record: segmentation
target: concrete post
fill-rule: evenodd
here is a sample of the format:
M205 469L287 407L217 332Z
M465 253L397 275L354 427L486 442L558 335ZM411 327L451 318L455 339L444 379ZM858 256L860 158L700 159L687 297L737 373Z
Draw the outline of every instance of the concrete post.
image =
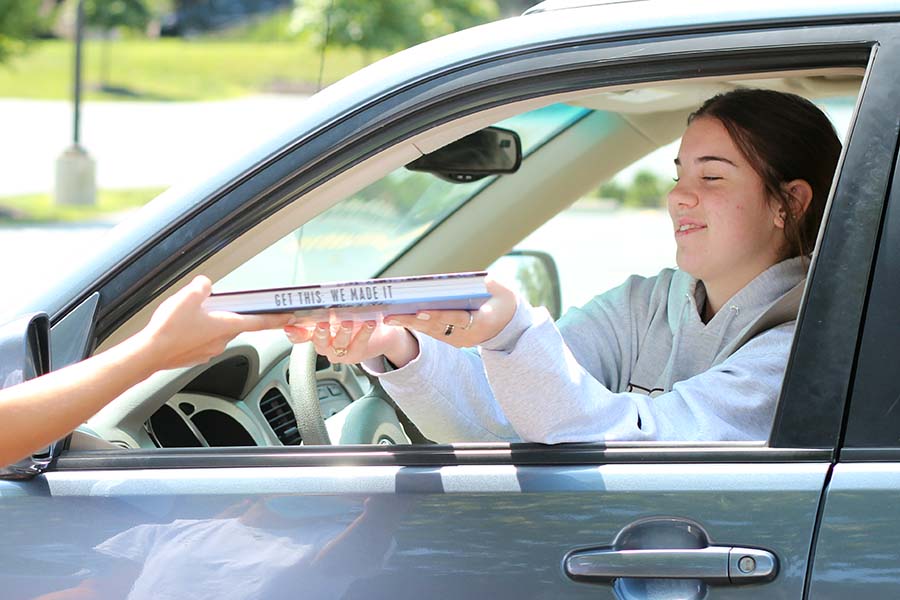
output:
M80 205L91 206L96 203L95 162L81 146L73 145L63 151L56 161L55 170L55 184L54 197L56 205Z

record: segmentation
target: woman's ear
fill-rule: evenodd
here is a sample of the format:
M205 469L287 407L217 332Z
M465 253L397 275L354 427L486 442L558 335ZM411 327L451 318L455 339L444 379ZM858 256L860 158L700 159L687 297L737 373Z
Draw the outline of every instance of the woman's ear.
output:
M794 220L799 220L808 208L812 198L813 192L811 186L806 180L800 179L796 179L782 184L782 190L786 193L790 200L790 209ZM780 207L776 212L775 221L776 226L780 228L784 228L786 219L784 208Z

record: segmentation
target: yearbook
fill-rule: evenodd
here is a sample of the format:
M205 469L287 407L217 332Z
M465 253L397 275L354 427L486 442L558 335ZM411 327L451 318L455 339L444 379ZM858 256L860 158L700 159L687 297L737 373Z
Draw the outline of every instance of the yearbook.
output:
M395 314L413 314L422 310L476 310L490 297L484 283L485 272L458 273L388 278L315 284L281 288L262 289L212 294L203 305L210 310L220 310L247 314L292 312L303 321L314 322L356 320L379 320L385 316Z

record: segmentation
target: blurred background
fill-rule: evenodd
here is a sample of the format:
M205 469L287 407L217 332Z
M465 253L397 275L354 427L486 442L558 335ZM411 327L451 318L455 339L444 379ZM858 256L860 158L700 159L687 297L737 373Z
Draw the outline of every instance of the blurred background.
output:
M82 84L78 143L94 164L97 194L94 200L69 206L53 200L56 162L74 140L73 101L77 0L0 0L0 174L0 220L5 223L78 221L117 218L117 213L139 205L205 166L222 162L279 131L301 111L303 99L317 90L390 53L446 33L523 12L533 1L525 0L83 0ZM617 181L604 192L630 203L653 203L662 183L648 171L628 181Z
M443 34L524 12L535 0L0 0L0 257L0 275L6 292L35 286L66 271L101 234L168 187L236 159L299 118L307 96L385 55ZM674 148L667 147L616 177L580 202L581 209L612 206L653 213L652 222L668 230L667 219L660 208L671 183ZM571 225L564 218L529 240L549 250L558 242L572 248ZM77 115L74 106L76 49L79 30L81 82ZM585 229L585 244L598 236L596 227ZM610 222L612 232L622 229Z

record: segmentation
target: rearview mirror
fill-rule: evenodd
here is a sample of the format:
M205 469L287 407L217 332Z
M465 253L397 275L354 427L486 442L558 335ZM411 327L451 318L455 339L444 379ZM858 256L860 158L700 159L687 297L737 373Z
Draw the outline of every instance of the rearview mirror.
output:
M516 173L522 161L521 140L515 131L494 127L488 127L466 136L421 157L406 165L408 170L428 172L453 183L465 183L478 180L490 175Z

